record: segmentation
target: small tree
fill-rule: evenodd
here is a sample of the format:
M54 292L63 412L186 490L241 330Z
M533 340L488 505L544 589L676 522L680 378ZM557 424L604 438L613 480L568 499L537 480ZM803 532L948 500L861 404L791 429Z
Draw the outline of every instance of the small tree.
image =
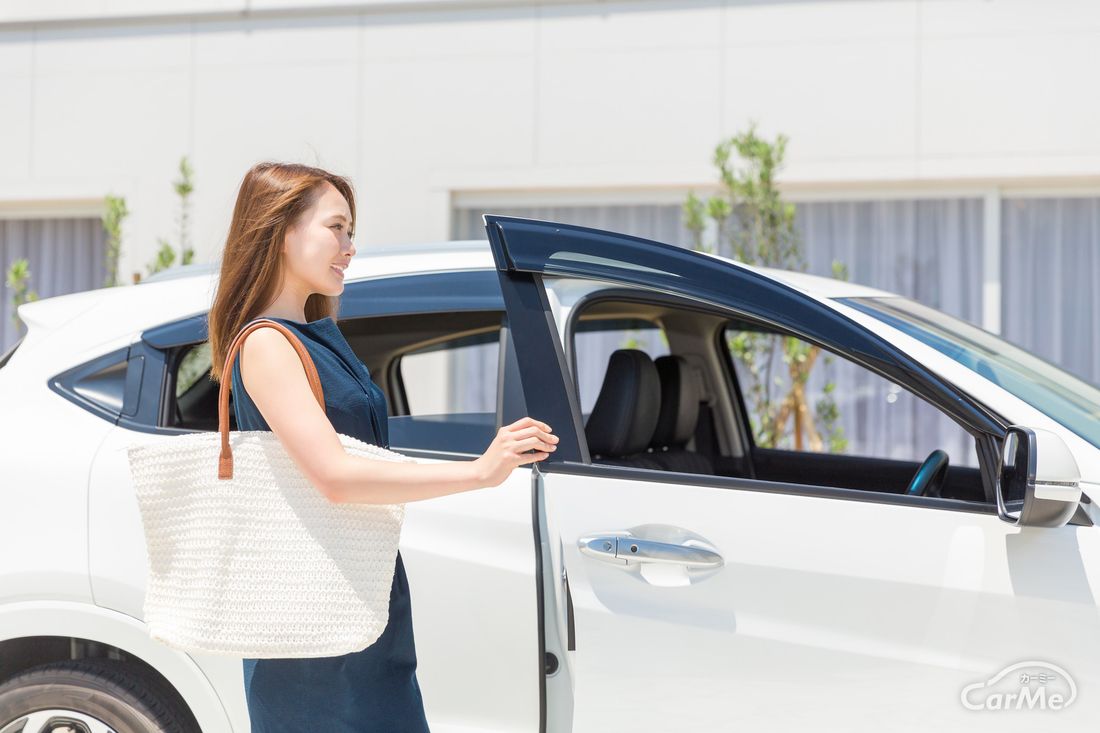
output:
M147 276L169 268L174 264L176 256L175 250L169 242L163 238L158 238L157 241L160 246L155 255L153 261L147 264L146 271Z
M104 283L104 287L113 287L119 285L118 276L118 266L121 248L121 228L122 222L129 214L124 197L109 195L105 199L105 209L101 218L104 229L107 235L106 248L106 275Z
M28 259L22 258L13 262L7 271L6 280L7 287L13 290L12 300L13 308L11 316L12 322L18 329L20 323L17 308L25 302L38 300L38 295L35 291L27 289L31 274Z
M179 164L180 178L172 182L173 189L179 199L179 212L177 216L181 260L181 264L190 264L194 258L194 252L190 242L190 197L194 190L193 177L193 170L186 156L182 156ZM157 240L160 246L153 261L147 265L147 276L173 266L176 259L176 250L168 240L162 237Z
M713 238L720 248L727 243L734 258L748 264L804 271L807 266L795 223L795 206L782 200L774 180L782 165L788 138L779 134L773 143L759 136L753 123L748 130L718 143L712 159L719 172L720 191L703 201L691 190L683 206L683 224L692 234L694 250L715 253L703 239L709 222L713 222ZM841 452L847 447L834 397L835 383L826 382L821 398L810 408L805 386L820 355L820 348L796 338L745 329L728 338L728 347L750 376L745 390L755 441L760 447L779 447L789 436L793 449ZM846 272L841 264L834 262L834 276L846 278ZM779 357L786 366L786 376L777 373ZM832 363L832 355L824 354L823 363Z
M185 265L192 263L194 256L194 251L191 245L190 223L191 195L194 191L193 176L193 170L187 157L181 157L179 168L181 177L173 183L174 190L180 200L180 211L178 219L179 225L179 237L181 253L181 263Z

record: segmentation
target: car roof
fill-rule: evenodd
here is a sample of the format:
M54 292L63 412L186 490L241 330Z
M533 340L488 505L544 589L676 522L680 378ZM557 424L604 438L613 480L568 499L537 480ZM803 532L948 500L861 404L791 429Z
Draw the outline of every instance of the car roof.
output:
M67 359L86 350L96 350L108 341L123 345L130 343L144 330L167 322L208 312L215 293L220 266L218 261L173 267L149 277L135 286L107 287L29 302L19 306L18 315L28 324L28 343L38 342L38 350L45 348L44 334L62 329L67 333L64 339L50 339L60 356ZM494 269L495 263L487 240L456 240L368 248L359 252L352 260L345 274L346 283L373 277L477 269ZM738 267L752 270L819 298L831 298L851 296L886 296L894 294L843 281L780 269L752 267L729 258L707 253Z
M484 266L495 267L487 240L472 239L374 247L359 253L352 261L345 275L345 282L371 276L446 269L467 269ZM820 297L890 296L896 294L842 280L779 268L751 266L728 257L706 253L736 266L754 271ZM172 267L146 278L142 284L191 277L213 276L220 263L210 262ZM441 267L440 255L447 258L448 265Z
M838 279L814 275L807 273L775 268L753 268L765 275L821 298L866 297L898 297L896 293Z

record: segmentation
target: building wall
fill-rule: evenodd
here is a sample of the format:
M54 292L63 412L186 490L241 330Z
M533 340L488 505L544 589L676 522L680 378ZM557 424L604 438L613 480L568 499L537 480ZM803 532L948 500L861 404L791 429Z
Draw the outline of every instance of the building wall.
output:
M1100 189L1100 95L1090 93L1100 61L1100 4L1086 0L934 0L533 3L276 1L111 2L88 3L9 0L0 3L0 98L10 101L0 122L0 200L9 210L49 200L92 208L109 192L126 196L132 214L124 230L123 276L152 259L158 237L173 237L176 227L172 181L180 155L188 154L196 169L193 239L200 259L217 257L241 175L257 159L276 158L319 164L354 177L361 199L358 245L446 238L452 230L453 195L517 190L547 194L563 190L598 204L629 192L705 187L714 180L709 158L715 142L757 120L763 133L791 136L784 184L792 193L897 187L997 189L1032 185Z

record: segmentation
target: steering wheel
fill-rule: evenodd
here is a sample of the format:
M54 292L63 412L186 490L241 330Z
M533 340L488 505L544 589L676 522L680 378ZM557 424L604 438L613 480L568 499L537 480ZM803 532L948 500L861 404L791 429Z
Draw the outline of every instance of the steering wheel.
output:
M949 462L949 455L941 449L936 449L929 454L915 473L909 484L906 494L912 495L940 497Z

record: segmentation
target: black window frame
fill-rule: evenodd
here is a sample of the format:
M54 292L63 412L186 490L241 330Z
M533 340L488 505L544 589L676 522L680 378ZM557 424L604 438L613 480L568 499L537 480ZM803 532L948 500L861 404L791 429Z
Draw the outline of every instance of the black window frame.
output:
M52 376L47 381L47 385L50 390L82 409L112 424L117 424L136 409L137 395L143 364L141 358L132 356L130 346L115 349L88 360ZM81 392L78 386L82 380L107 370L122 367L118 375L121 403L117 409L87 396Z

